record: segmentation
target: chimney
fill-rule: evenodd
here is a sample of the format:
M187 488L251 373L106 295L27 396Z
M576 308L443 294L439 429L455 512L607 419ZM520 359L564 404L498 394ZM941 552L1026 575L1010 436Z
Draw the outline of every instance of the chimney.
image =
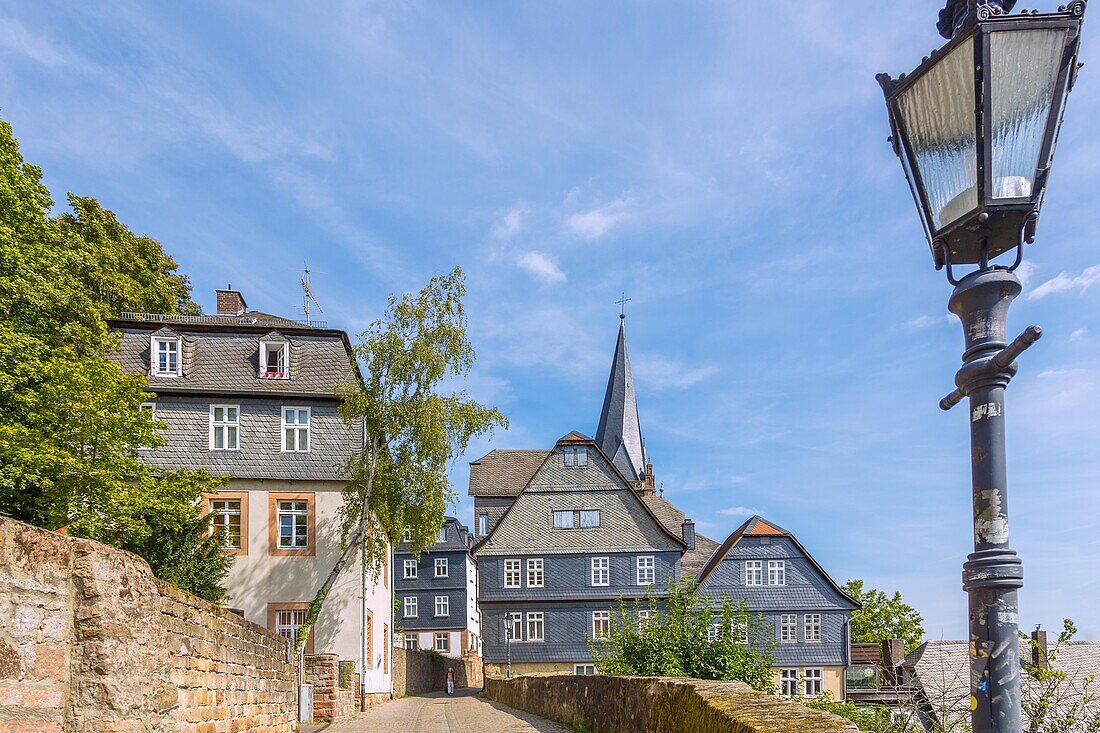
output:
M220 289L216 290L217 302L217 315L229 315L233 316L240 315L245 312L247 308L247 304L243 296L239 291L233 289L230 283L226 289Z
M695 549L696 544L695 531L695 523L690 519L685 518L682 525L682 537L688 548L691 550Z
M1032 657L1032 664L1035 668L1044 669L1049 669L1049 662L1047 640L1047 633L1039 628L1031 633L1032 643L1031 653Z
M900 684L900 671L897 667L905 656L905 645L903 640L895 638L882 641L882 652L881 659L883 671L883 683L890 685Z

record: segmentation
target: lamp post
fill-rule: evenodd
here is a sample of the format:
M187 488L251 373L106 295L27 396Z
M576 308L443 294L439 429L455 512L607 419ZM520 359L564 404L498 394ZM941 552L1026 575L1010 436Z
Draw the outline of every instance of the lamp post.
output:
M1033 241L1067 95L1075 82L1080 31L1086 0L1074 0L1053 13L1025 12L1010 16L1015 0L948 0L936 27L949 42L926 58L912 73L895 79L879 73L889 112L892 148L901 160L937 270L946 267L949 282L955 286L948 308L961 320L965 337L963 364L954 378L957 388L939 403L946 411L966 397L970 407L974 548L963 568L963 586L969 597L970 662L972 726L974 733L1021 733L1021 713L1017 591L1022 585L1022 563L1009 544L1005 450L1004 390L1016 372L1015 359L1042 335L1033 325L1010 343L1006 339L1007 310L1022 288L1014 272L1022 260L1024 244ZM976 265L977 269L956 280L955 266ZM1015 254L1009 266L990 264L1006 252Z

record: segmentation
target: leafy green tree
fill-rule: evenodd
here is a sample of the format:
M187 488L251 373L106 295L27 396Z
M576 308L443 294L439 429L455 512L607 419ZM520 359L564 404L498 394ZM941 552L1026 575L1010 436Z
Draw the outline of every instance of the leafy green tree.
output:
M827 694L821 697L801 700L808 707L837 715L855 724L859 730L871 733L912 733L923 730L915 712L905 710L901 711L879 706L858 706L849 701L839 702ZM947 733L941 731L935 733Z
M878 643L893 638L905 640L907 652L914 650L922 643L924 634L923 619L918 611L903 601L900 592L896 592L891 596L873 588L865 589L863 580L849 580L845 586L845 592L861 603L862 608L852 614L851 627L851 640L855 643Z
M205 473L178 472L160 477L139 459L137 447L161 445L152 417L139 406L150 398L143 375L127 375L107 357L118 347L104 320L122 310L193 311L187 279L175 273L176 265L153 239L135 236L92 199L72 197L73 213L52 216L53 199L41 181L41 169L24 162L9 124L0 119L0 512L22 520L120 546L139 547L150 553L159 540L183 531L197 520L201 495L221 482Z
M362 334L354 352L365 369L365 382L348 385L343 394L342 415L349 424L363 423L365 432L364 448L350 463L350 479L344 491L341 513L343 551L312 600L297 639L297 648L303 648L324 602L341 571L359 553L363 564L377 573L390 543L395 544L406 531L411 533L410 547L414 553L434 542L452 496L447 471L454 457L463 453L471 439L508 424L500 410L477 403L464 391L443 393L445 386L465 379L474 363L474 350L467 336L462 298L466 292L463 273L457 266L451 273L433 278L417 295L390 296L388 311Z
M1072 677L1058 662L1060 654L1078 632L1072 619L1065 619L1055 644L1047 649L1047 666L1039 666L1025 662L1024 669L1022 704L1026 722L1025 733L1095 733L1100 730L1100 693L1095 675L1086 673ZM1022 632L1019 636L1034 649L1038 644Z
M749 612L743 600L739 603L724 597L717 601L699 592L691 580L670 584L666 598L658 599L652 596L633 602L621 601L613 613L610 632L606 639L589 639L589 646L598 669L602 674L621 675L687 677L701 679L742 681L759 690L771 693L775 691L771 668L774 658L775 641L773 629L762 616Z

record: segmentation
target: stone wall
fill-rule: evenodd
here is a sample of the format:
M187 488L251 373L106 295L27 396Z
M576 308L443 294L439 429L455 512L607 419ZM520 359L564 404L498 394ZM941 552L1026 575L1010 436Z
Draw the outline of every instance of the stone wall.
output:
M196 598L154 578L147 564L132 554L91 541L73 539L0 516L0 733L97 733L139 731L151 733L289 733L296 728L296 669L287 661L284 639L226 610Z
M313 720L320 722L339 720L350 716L359 711L359 675L354 672L354 662L350 673L346 668L342 670L339 658L336 654L304 655L304 674L305 682L313 685Z
M714 682L691 679L560 675L519 677L509 680L488 678L485 683L485 696L511 707L562 723L570 727L600 733L714 733L857 733L854 725L833 715L809 709L800 703L758 692L740 682Z
M414 651L395 647L393 671L394 697L400 697L444 690L447 668L455 670L455 688L480 688L484 681L483 665L481 657L471 656L460 659L456 659L425 651Z

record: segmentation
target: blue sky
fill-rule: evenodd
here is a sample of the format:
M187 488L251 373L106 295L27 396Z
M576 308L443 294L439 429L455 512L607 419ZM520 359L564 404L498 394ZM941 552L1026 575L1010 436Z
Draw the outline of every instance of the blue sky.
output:
M963 348L960 328L945 311L950 287L932 265L888 133L876 71L906 72L941 41L933 28L940 2L805 1L798 3L136 3L94 4L0 2L0 115L12 122L26 158L42 166L57 200L67 191L96 197L134 229L159 239L191 277L204 308L213 309L213 289L232 282L256 308L291 315L301 306L296 280L305 259L329 322L355 333L380 314L389 293L410 290L457 263L468 272L470 330L479 355L470 390L507 411L512 429L474 446L453 470L462 518L470 520L466 463L494 447L545 447L571 429L594 432L612 354L621 290L628 294L628 329L645 439L668 496L697 520L701 532L719 539L756 511L794 532L840 582L854 576L903 595L924 613L931 638L963 638L966 602L959 574L971 541L967 420L962 411L939 412ZM1100 140L1090 122L1100 113L1099 50L1086 27L1082 78L1072 96L1036 243L1028 253L1025 291L1012 310L1011 329L1042 323L1046 337L1025 356L1008 402L1012 540L1025 562L1021 623L1052 628L1071 615L1089 638L1100 638L1100 450L1100 223L1095 214L1100 182Z

